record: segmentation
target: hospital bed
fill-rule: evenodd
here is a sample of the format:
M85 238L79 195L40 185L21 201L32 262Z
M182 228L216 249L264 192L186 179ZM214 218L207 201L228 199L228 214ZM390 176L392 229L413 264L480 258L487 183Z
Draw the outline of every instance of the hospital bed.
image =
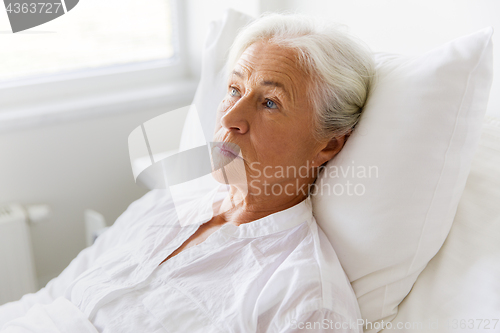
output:
M366 332L390 331L407 332L500 332L500 219L500 119L485 114L492 78L492 28L485 29L455 40L419 56L409 57L383 53L376 53L377 77L360 122L339 155L328 164L332 167L377 167L378 176L360 178L355 175L331 179L323 173L316 183L332 185L348 181L361 184L364 191L362 195L313 195L314 214L320 226L328 236L350 280L359 302ZM230 9L221 20L212 23L204 46L202 75L195 99L184 126L180 150L195 146L211 136L215 123L215 110L225 94L224 59L238 29L254 19Z

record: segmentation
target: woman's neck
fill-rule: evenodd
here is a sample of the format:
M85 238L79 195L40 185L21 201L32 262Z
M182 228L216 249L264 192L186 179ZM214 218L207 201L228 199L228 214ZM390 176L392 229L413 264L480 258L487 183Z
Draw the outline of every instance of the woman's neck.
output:
M221 204L219 210L215 213L227 223L231 223L237 226L241 224L251 222L269 215L289 208L301 202L309 196L307 184L301 184L301 190L292 191L279 195L275 195L271 193L262 191L249 191L245 188L233 185L230 185L230 191Z

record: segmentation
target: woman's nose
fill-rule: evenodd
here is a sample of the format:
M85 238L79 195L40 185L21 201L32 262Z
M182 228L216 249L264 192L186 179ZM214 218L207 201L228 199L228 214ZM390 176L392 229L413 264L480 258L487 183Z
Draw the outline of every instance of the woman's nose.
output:
M235 131L240 134L245 134L249 129L249 123L248 118L250 109L250 105L248 100L243 97L230 107L226 111L220 120L222 126L228 130Z

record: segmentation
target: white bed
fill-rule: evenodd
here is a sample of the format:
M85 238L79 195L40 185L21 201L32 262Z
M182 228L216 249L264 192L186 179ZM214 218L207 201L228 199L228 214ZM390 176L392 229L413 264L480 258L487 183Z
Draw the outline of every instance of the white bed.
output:
M367 191L373 190L360 200L345 195L337 197L316 196L313 200L316 218L333 245L358 297L365 325L365 332L397 330L403 332L456 332L470 324L470 331L500 332L500 324L493 327L500 315L500 248L495 241L500 235L500 176L500 127L498 119L485 115L492 79L492 28L486 28L473 34L457 39L418 56L408 57L385 53L377 53L378 81L375 91L370 97L360 123L341 153L330 164L342 167L357 163L364 166L376 164L385 175L379 179L363 180ZM202 75L195 100L186 122L180 149L185 150L210 140L215 118L215 108L226 91L222 72L224 56L238 29L253 19L247 15L230 10L223 19L211 24L204 50ZM334 184L336 180L323 178L319 182ZM378 147L370 142L376 142L384 148ZM420 155L407 152L418 151Z

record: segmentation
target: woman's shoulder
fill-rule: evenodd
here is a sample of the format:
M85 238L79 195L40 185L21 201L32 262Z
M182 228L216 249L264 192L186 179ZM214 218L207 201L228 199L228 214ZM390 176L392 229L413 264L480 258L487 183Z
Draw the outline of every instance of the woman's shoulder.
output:
M119 244L126 243L130 240L135 240L139 239L140 234L147 230L147 226L155 223L157 220L165 220L161 217L165 215L166 209L169 205L170 195L167 190L155 189L146 193L141 197L130 204L122 214L118 217L110 228L103 234L107 234L107 237L115 239L114 243Z
M143 222L147 219L153 218L163 214L172 207L174 207L171 195L169 191L165 189L153 189L146 193L141 197L130 204L127 208L117 219L114 224L122 228L132 228Z
M340 263L334 250L329 241L316 223L313 217L307 224L308 231L300 244L281 264L269 280L264 292L268 295L267 299L273 299L280 303L290 305L295 317L303 316L318 311L329 311L345 318L359 318L359 309L356 298L349 281Z

